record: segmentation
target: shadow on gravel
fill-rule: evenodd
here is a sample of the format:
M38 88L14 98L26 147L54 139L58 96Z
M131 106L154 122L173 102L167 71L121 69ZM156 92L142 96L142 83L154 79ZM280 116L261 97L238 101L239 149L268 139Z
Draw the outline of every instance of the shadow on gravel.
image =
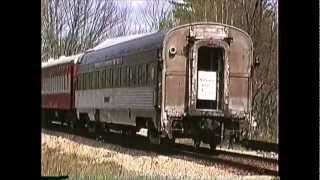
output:
M199 150L195 151L193 147L189 145L182 144L164 145L159 146L149 144L147 138L142 136L136 135L130 137L126 136L116 133L106 133L102 135L98 135L90 134L84 131L71 132L66 130L67 129L55 126L47 129L59 132L65 133L91 139L87 141L83 141L83 139L71 136L65 137L77 143L97 148L107 148L121 153L125 153L131 156L153 156L164 155L169 156L173 158L185 160L195 163L208 166L228 166L242 170L249 171L253 175L261 175L278 176L278 172L276 171L265 168L258 168L252 164L248 164L219 158L219 154L221 154L233 156L237 156L243 158L249 158L254 160L259 161L259 157L256 157L248 155L240 155L236 153L227 152L218 150L213 153L206 148L200 148ZM59 136L59 134L55 132L49 131L45 131L46 134L54 136ZM269 163L277 163L277 160L266 160L268 161L262 160ZM107 143L110 144L116 145L118 146L106 147ZM132 152L132 150L137 150L139 151Z

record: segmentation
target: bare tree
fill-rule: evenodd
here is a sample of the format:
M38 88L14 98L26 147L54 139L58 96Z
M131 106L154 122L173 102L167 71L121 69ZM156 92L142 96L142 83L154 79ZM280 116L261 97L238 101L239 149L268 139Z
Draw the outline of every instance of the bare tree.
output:
M41 7L41 18L42 54L42 60L44 61L51 57L57 57L65 54L66 56L82 52L94 46L102 40L112 35L110 31L123 21L125 19L127 11L122 11L118 9L116 3L110 0L42 0Z
M141 19L140 24L143 24L147 30L148 31L154 31L172 26L170 19L171 17L171 9L170 5L171 5L168 0L155 0L151 1L146 1L146 6L140 8L141 12L139 19L140 18Z

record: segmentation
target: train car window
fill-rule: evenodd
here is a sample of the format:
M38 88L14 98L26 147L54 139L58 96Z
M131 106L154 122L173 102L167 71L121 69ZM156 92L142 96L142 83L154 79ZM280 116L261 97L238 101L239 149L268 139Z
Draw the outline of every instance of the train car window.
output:
M127 77L126 79L127 75L126 77L126 67L122 67L122 74L121 72L122 84L121 82L122 86L122 87L126 87L127 83L126 82Z
M50 87L51 89L50 83L51 85L51 76L49 74L47 81L47 89L49 94L51 90Z
M95 85L94 80L94 72L90 72L90 89L94 89L94 83Z
M89 72L85 73L85 83L86 89L85 87L86 90L89 89Z
M146 64L146 84L147 86L150 85L150 75L149 74L150 64Z
M50 82L50 93L53 93L53 75L51 75Z
M97 71L96 74L97 83L96 86L97 89L100 89L101 84L100 81L101 83L100 76L100 71Z
M145 82L145 76L144 72L145 66L143 63L141 66L141 86L144 86Z
M123 67L119 68L120 84L120 88L121 87L124 85L123 82Z
M139 69L139 65L137 65L136 68L136 86L139 86L140 82L140 81L139 74L140 76Z
M71 78L70 80L70 75L68 72L66 76L66 82L67 80L66 84L66 88L69 92L70 88L70 84Z
M90 76L90 72L87 72L87 89L90 89L91 85Z
M120 74L121 80L120 84L122 88L124 85L124 67L121 67Z
M61 77L61 79L62 91L65 92L65 78L64 73Z
M83 83L82 88L84 91L86 88L86 75L84 72L82 75L82 80L83 78L82 83Z
M116 69L114 69L111 67L110 71L111 69L111 77L110 77L112 82L111 83L110 87L114 88L113 87L115 86L116 80L115 82L115 77Z
M135 87L138 86L138 77L139 79L138 74L138 65L135 65L134 68L134 85Z
M87 76L86 79L86 89L90 89L90 72L87 72L86 75Z
M148 84L147 79L147 64L144 64L143 67L143 85L146 86Z
M110 79L110 75L111 71L112 70L108 69L106 71L106 86L108 89L111 85L110 82L111 84Z
M142 84L142 65L138 65L138 85L141 86Z
M152 83L155 79L155 66L153 65L151 65L151 71L150 69L151 72L150 76L151 78Z
M111 67L110 69L110 78L109 76L110 86L108 87L114 87L114 84L113 77L114 79L113 72L114 71Z
M95 81L94 85L94 89L98 89L99 87L99 82L98 71L94 72L94 83Z
M87 78L86 80L87 76L87 73L84 73L83 76L83 84L84 82L83 86L84 88L83 87L84 90L87 89Z
M119 78L118 72L118 68L115 68L113 72L114 72L113 77L114 75L114 87L118 87L118 76Z
M83 90L85 89L85 83L84 85L85 79L84 78L84 74L82 74L84 73L80 74L80 82L81 80L80 85L80 89Z
M52 83L53 87L53 93L56 93L57 89L57 76L53 76L53 85Z
M121 82L122 84L121 79L121 69L119 66L118 71L118 76L119 74L118 79L118 87L121 87L122 86Z
M119 66L117 69L117 76L116 74L117 78L117 86L118 88L121 84L120 85L121 79L121 78L120 74L121 76L120 71L121 73Z
M96 85L98 90L99 89L101 88L101 84L100 81L101 83L100 75L100 71L97 71L96 74L97 81L97 85Z
M90 89L94 89L95 87L95 73L94 72L90 72Z
M65 80L64 75L61 75L61 83L63 93L65 90L65 85L64 87L65 83Z
M127 87L128 85L128 75L127 68L129 67L125 66L127 67L124 67L124 71L123 75L124 81L124 87Z
M62 92L62 84L63 80L61 75L59 75L59 92Z
M61 91L64 92L64 76L62 75L60 76L61 80Z
M43 92L46 92L46 79L44 77L43 82Z
M58 83L57 89L58 94L59 93L61 89L61 85L60 81L61 83L60 76L61 75L57 76L57 80L58 82L57 85Z
M129 86L133 86L133 79L132 66L127 67L129 68L129 84L128 82Z
M141 64L140 67L140 86L143 86L144 84L144 73L143 72L144 68L144 64Z
M94 72L90 72L90 80L91 84L90 89L94 89L95 87L94 88L95 84L95 79L94 74L95 76Z
M41 93L43 93L44 89L44 84L43 86L44 82L43 77L41 79Z
M61 90L61 80L60 76L61 75L57 76L58 84L58 91L56 92L60 92Z
M59 76L56 76L56 92L58 93L60 89L60 81Z
M106 86L107 88L110 87L110 79L109 81L110 75L110 70L108 69L106 69L105 79L106 83Z
M91 89L95 89L96 80L95 76L95 72L93 70L91 73L90 71L91 77Z
M93 89L97 89L98 87L98 79L97 74L98 76L97 71L93 71L92 73L93 77Z
M66 89L65 82L66 81L65 74L63 74L60 76L61 80L61 92L65 92Z
M101 77L101 88L105 88L105 77L106 71L105 68L102 72Z
M59 75L58 77L56 73L55 78L55 93L59 92Z
M53 88L53 93L57 92L56 91L56 78L57 77L53 76L53 84L52 82Z
M112 86L113 88L113 69L110 68L109 71L108 77L109 75L108 79L110 89Z
M112 68L111 69L111 82L112 80L111 85L112 88L115 87L116 83L115 79L116 77L116 69Z
M101 88L105 88L105 77L106 71L107 70L103 69L101 75Z
M78 83L78 90L82 90L82 74L79 74Z
M134 64L132 68L134 69L132 69L133 73L133 86L135 87L137 84L137 66L135 65Z
M55 77L56 76L52 75L52 93L55 93L55 86L56 88L55 83Z
M54 76L52 74L51 79L51 84L50 82L51 88L51 93L55 92L54 91Z
M136 66L134 64L132 67L132 85L135 86L136 86L136 81L137 77L136 73L137 74L136 70Z
M102 88L103 80L103 70L99 71L99 88Z
M130 83L129 77L130 79L130 69L128 65L126 68L126 86L129 87L130 86L129 81Z
M52 75L52 93L56 92L55 91L55 77L56 76Z

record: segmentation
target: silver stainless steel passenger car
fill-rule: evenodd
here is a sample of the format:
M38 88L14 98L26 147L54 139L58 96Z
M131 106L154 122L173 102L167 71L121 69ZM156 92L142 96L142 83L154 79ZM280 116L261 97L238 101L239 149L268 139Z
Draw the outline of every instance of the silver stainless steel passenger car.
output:
M218 144L227 130L231 130L237 135L248 130L248 126L241 126L246 123L250 123L251 109L252 84L251 80L253 44L249 35L240 29L228 25L203 22L179 26L168 31L158 32L114 43L106 47L85 53L75 75L78 87L75 91L75 106L77 114L77 119L86 124L94 130L114 128L120 129L128 134L136 133L141 128L147 128L149 138L152 143L160 143L165 139L169 142L173 142L176 137L185 137L194 139L195 145L199 147L200 141L210 144L212 149Z

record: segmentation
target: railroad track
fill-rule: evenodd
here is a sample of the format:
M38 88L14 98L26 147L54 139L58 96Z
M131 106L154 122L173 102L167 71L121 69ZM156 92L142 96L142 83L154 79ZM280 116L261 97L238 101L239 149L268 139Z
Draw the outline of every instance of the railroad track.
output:
M106 143L110 143L128 148L137 150L154 152L158 154L170 156L185 156L188 160L193 161L192 159L200 160L204 164L211 162L224 165L233 167L240 170L245 170L257 175L263 175L278 176L278 162L276 159L261 157L256 156L225 151L221 150L217 150L213 153L209 151L209 149L201 147L200 149L196 150L192 146L188 145L175 143L171 145L164 145L158 146L149 144L147 138L137 135L130 137L124 136L120 134L116 133L111 133L99 135L90 134L84 131L71 132L66 129L68 128L64 128L54 125L56 126L51 126L48 130L61 132L75 135L80 136L87 138L92 139Z

